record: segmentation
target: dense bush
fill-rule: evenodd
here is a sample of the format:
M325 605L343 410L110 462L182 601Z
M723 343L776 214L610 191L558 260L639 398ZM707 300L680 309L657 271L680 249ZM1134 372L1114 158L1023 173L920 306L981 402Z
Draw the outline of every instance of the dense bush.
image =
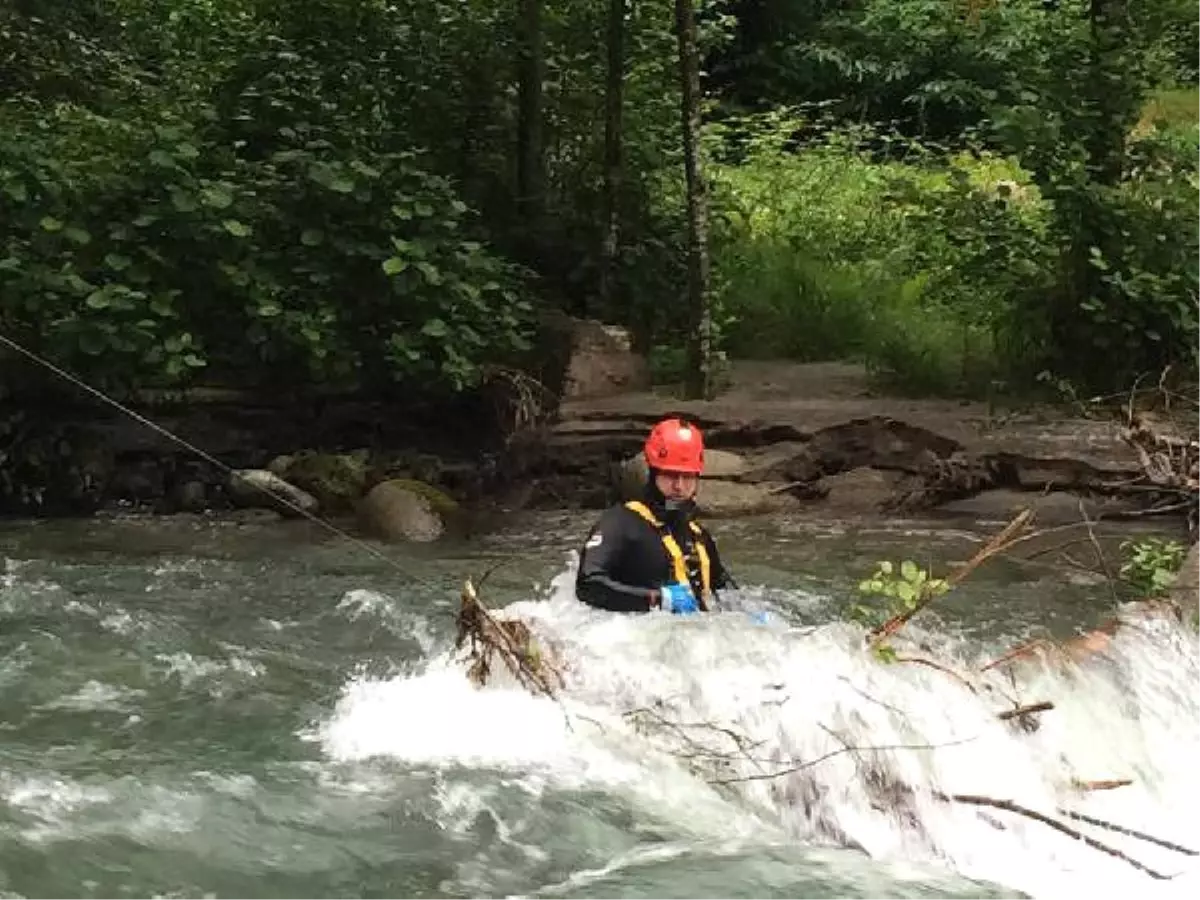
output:
M606 3L371 0L14 0L0 15L0 78L9 90L0 106L0 327L98 382L170 384L217 377L245 382L394 384L456 390L475 383L483 367L525 353L541 306L633 324L642 344L677 354L686 330L686 238L673 3L657 0L628 5L624 19L622 170L613 203L620 228L614 290L597 296L605 221ZM1031 382L1043 369L1088 386L1112 385L1166 364L1196 367L1196 117L1194 88L1183 92L1196 38L1194 9L1182 0L1022 3L880 0L750 4L715 0L698 4L711 93L708 139L718 346L732 356L851 357L914 389L970 393ZM535 6L541 14L536 196L521 196L522 148L532 140L519 95L526 55L520 16ZM1101 7L1114 22L1089 19Z

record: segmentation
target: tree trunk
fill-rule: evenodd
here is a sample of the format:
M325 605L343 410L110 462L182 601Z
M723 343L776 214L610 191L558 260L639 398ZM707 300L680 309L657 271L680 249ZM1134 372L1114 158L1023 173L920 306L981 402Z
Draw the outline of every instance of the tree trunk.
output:
M1089 166L1094 180L1104 185L1116 185L1121 179L1124 163L1126 130L1132 122L1131 112L1137 113L1127 94L1130 73L1123 71L1128 65L1128 57L1123 51L1129 39L1126 33L1128 22L1127 0L1091 0L1089 9L1092 37L1091 64L1092 95L1095 102L1095 120L1091 125L1088 147Z
M519 0L517 20L518 62L517 208L526 229L526 238L534 244L540 231L544 200L543 99L544 63L542 25L542 0Z
M601 263L599 291L602 314L611 315L616 278L616 270L619 242L619 201L622 179L623 135L622 131L625 17L627 0L609 0L606 91L605 98L604 197L605 216L601 252Z
M686 399L707 398L711 391L711 340L712 324L709 291L708 216L707 196L701 159L701 98L694 0L675 0L676 31L678 40L684 156L686 180L689 241L688 260L688 306L689 310L688 363L684 387Z

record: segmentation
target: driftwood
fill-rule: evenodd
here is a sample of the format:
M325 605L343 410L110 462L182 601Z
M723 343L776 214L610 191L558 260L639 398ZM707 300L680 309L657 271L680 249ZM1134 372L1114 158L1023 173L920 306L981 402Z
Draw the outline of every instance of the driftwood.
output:
M1197 430L1196 418L1200 405L1191 397L1179 398L1163 386L1164 372L1158 390L1165 412L1170 414L1172 403L1183 398L1189 408L1187 415L1160 425L1147 414L1137 410L1135 403L1136 390L1131 392L1126 411L1126 424L1120 438L1136 453L1144 477L1142 484L1133 486L1143 490L1150 489L1157 501L1151 507L1150 512L1183 511L1186 515L1190 540L1197 540L1200 522L1200 440L1184 435L1195 435Z
M553 698L564 684L561 660L556 652L540 644L523 621L497 619L482 602L472 581L467 578L462 588L455 647L460 650L467 644L468 677L480 687L485 686L492 674L494 661L497 657L521 685L532 692Z

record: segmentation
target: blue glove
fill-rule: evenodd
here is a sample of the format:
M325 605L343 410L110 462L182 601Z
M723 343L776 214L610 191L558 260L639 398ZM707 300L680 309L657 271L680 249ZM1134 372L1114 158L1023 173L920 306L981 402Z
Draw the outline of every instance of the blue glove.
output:
M698 603L690 586L686 584L672 583L663 586L660 591L662 610L676 614L689 614L698 612Z

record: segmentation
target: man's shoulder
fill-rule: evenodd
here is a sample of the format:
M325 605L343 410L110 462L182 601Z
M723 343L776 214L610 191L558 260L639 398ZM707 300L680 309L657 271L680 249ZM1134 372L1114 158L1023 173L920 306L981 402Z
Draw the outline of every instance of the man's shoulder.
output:
M640 510L635 507L640 501L628 500L612 504L601 513L594 527L593 531L611 531L616 530L627 531L632 528L636 530L637 526L653 527Z

